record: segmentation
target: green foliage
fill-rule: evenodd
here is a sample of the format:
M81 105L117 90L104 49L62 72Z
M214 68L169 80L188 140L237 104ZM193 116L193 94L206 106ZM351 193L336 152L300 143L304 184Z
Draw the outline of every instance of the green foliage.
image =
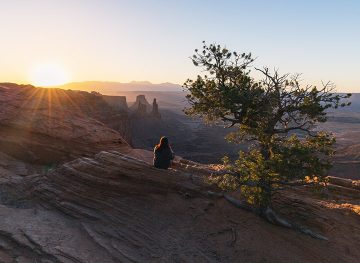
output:
M202 52L196 50L192 60L195 66L202 68L207 74L185 82L184 86L189 92L187 98L191 106L185 111L187 115L199 116L208 122L221 122L225 125L238 127L237 131L231 133L226 137L230 142L241 143L248 140L254 142L247 152L240 152L238 161L232 162L226 156L223 160L228 174L210 178L224 189L240 189L250 203L260 207L266 207L271 205L271 195L279 186L291 185L295 182L323 182L327 171L331 166L331 158L334 153L333 146L335 139L332 135L325 132L315 130L315 125L320 122L326 122L326 109L346 106L350 103L344 103L342 99L349 98L352 94L340 95L333 93L334 85L328 82L319 89L309 85L304 87L300 85L299 75L280 75L277 71L271 72L268 68L260 69L254 68L263 76L263 80L256 80L251 75L251 64L254 60L250 54L231 52L227 49L215 44L208 45L204 43Z
M254 148L247 152L241 151L238 159L232 164L228 158L223 159L225 168L228 172L225 175L212 177L211 181L216 182L221 188L234 190L241 188L242 193L247 199L249 203L259 206L265 205L269 205L271 198L270 194L279 186L283 186L290 181L300 179L304 182L324 182L325 178L326 172L331 166L330 158L334 153L332 146L335 141L334 137L320 131L316 136L312 137L309 136L301 140L298 136L294 134L288 137L277 137L272 139L270 154L266 159L259 149Z

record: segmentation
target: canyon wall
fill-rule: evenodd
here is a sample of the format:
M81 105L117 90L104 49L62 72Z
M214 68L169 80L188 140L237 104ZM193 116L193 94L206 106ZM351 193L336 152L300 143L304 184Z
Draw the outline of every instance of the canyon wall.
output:
M3 82L0 86L0 148L2 152L18 159L34 163L49 163L69 160L79 156L93 154L104 149L115 149L130 148L129 143L131 139L129 119L127 113L113 110L99 95L84 92L56 89L48 89L38 88L28 85L19 85Z

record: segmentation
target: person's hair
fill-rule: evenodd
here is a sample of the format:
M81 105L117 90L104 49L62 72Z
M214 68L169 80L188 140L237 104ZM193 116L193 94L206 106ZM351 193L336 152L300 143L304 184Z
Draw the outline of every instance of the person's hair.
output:
M159 144L156 145L156 150L157 148L160 152L161 151L167 148L170 148L168 140L168 138L164 136L160 138L160 140Z

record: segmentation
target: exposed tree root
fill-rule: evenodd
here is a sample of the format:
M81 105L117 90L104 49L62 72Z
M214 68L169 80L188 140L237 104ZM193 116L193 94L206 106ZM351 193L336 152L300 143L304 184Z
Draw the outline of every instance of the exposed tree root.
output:
M221 196L225 198L228 202L237 207L254 213L257 214L265 219L269 222L273 224L288 228L293 229L317 239L324 240L329 240L326 237L320 234L316 233L309 229L303 226L292 223L279 216L274 210L269 207L268 206L265 210L261 210L252 206L246 202L243 202L237 199L225 194L218 194L208 193L219 197Z

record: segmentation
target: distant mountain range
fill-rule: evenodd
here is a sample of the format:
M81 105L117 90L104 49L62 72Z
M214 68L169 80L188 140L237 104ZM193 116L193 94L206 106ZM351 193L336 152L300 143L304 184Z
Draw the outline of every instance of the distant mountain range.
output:
M56 86L56 88L89 91L87 92L95 91L105 95L117 95L122 92L133 91L158 91L175 92L182 91L182 86L177 84L166 82L167 83L154 84L148 81L133 81L129 83L112 82L102 81L86 81L84 82L74 82L59 86Z

